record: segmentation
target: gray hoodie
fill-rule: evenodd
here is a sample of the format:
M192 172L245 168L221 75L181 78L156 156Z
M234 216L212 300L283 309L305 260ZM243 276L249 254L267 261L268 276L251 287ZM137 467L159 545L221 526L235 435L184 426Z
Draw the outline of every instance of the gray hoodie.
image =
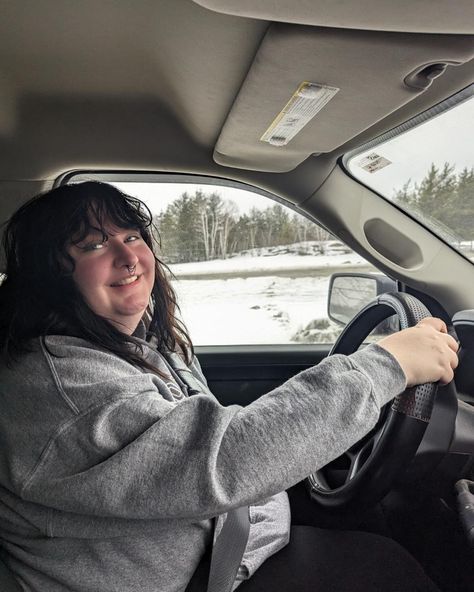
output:
M206 388L198 367L193 367L194 376L201 379L202 393L176 400L171 383L81 339L72 337L54 336L46 338L47 350L38 339L33 350L10 369L0 365L0 529L4 558L27 592L126 592L183 592L212 538L214 518L237 506L254 505L252 526L244 563L250 574L269 556L286 543L289 523L285 490L342 453L374 426L382 406L406 387L404 374L394 357L374 344L348 357L336 355L301 373L248 406L222 407ZM157 366L163 364L163 358L143 340L146 359Z

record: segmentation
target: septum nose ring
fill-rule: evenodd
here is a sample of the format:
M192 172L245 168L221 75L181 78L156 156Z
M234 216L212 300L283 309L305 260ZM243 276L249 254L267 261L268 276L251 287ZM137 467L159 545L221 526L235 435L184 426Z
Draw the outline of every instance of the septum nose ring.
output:
M134 275L134 273L136 269L136 265L132 265L134 266L126 266L130 276Z

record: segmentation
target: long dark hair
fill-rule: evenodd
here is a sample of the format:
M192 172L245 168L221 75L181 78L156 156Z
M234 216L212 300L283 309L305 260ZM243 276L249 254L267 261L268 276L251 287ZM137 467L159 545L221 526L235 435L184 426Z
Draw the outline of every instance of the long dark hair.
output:
M185 328L176 315L178 309L175 295L167 275L168 269L156 254L155 244L158 236L150 211L143 202L122 192L113 186L95 181L62 186L35 197L19 208L7 223L3 238L3 246L6 259L6 278L0 287L0 347L10 364L29 349L31 340L38 337L44 339L48 335L70 335L83 338L118 355L139 367L152 369L142 357L138 339L121 332L106 319L96 314L86 303L73 280L74 261L67 251L72 239L78 242L86 237L92 225L97 226L105 233L104 226L107 221L121 228L136 228L155 256L155 281L146 315L148 319L148 332L156 335L158 351L180 351L189 363L193 354L192 343Z

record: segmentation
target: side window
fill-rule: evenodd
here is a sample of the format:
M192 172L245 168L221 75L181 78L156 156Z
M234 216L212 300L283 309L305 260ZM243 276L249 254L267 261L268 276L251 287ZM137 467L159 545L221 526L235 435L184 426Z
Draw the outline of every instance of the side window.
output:
M122 190L145 201L152 211L161 237L161 256L173 274L172 282L177 294L182 318L188 329L195 345L282 344L305 344L334 343L342 326L328 319L327 312L327 299L330 276L333 272L352 271L371 273L375 268L314 222L273 200L259 194L231 187L169 183L114 183Z

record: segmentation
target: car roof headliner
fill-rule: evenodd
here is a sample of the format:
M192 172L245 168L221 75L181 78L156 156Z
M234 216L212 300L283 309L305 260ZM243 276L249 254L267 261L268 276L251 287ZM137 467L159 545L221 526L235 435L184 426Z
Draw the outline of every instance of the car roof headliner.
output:
M403 18L398 32L362 31L351 11L346 22L333 21L326 2L313 2L314 11L324 8L325 20L309 19L312 26L271 22L288 19L288 2L271 2L277 13L263 13L251 18L212 11L189 0L138 0L65 2L60 0L2 2L0 28L0 181L47 180L69 170L133 170L187 172L216 175L251 182L284 195L291 186L296 202L310 194L322 182L341 154L391 128L471 83L474 74L472 23L468 19L445 19L446 34L404 32ZM333 106L328 104L287 146L279 148L260 142L260 137L302 80L309 79L341 87ZM439 61L456 62L423 93L404 86L403 77L418 66ZM199 2L217 10L235 12L240 2ZM384 22L384 10L393 22L393 3L378 3L379 18L372 27ZM291 7L307 7L308 2L292 2ZM464 2L464 14L472 11L470 2ZM436 2L440 9L450 5L447 0ZM433 31L433 17L427 19Z

